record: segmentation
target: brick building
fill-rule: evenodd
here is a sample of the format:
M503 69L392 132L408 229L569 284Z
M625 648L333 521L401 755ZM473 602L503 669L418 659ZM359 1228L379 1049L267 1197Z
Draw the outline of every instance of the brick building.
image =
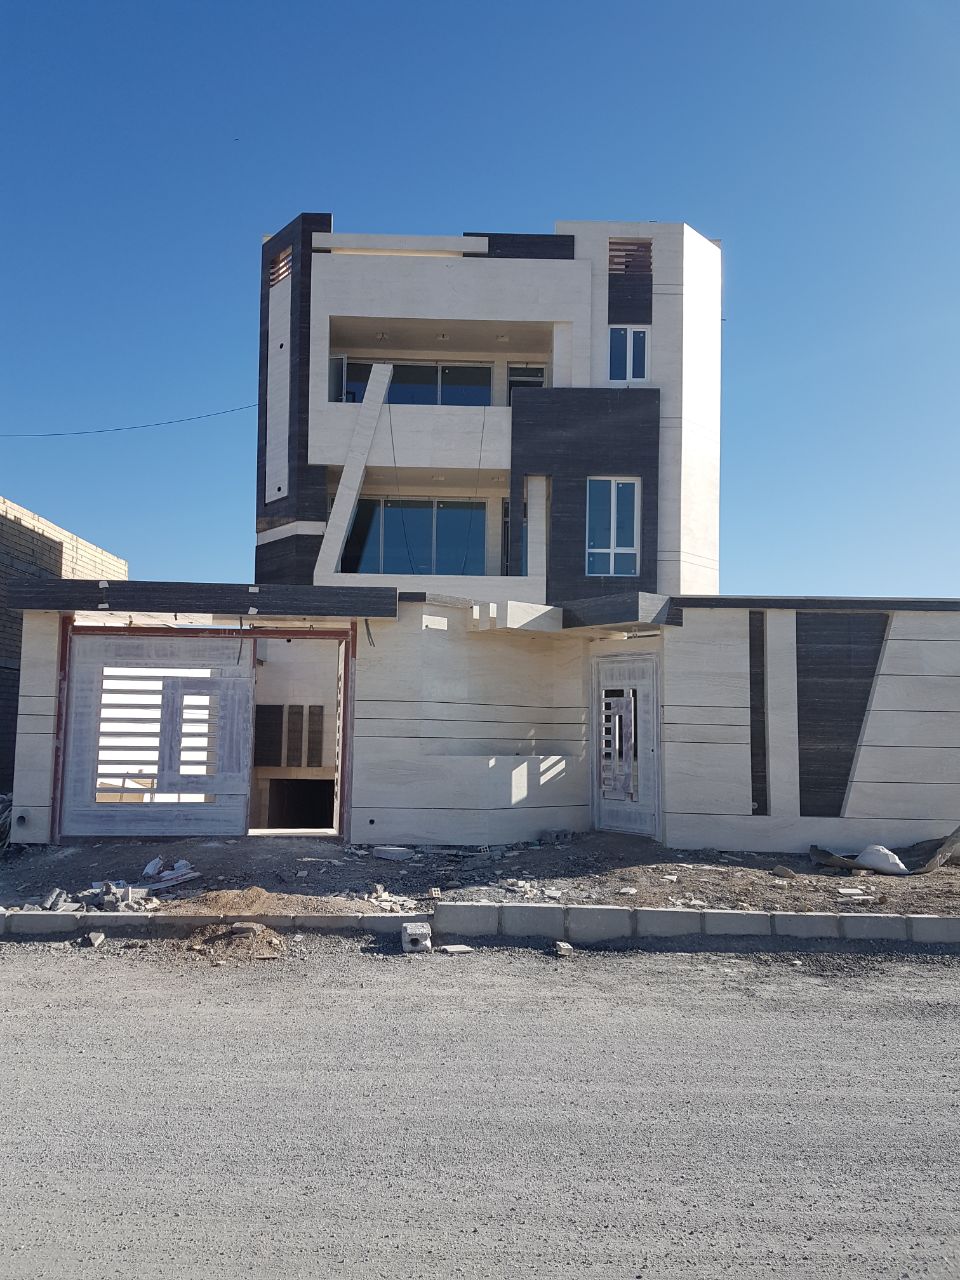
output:
M9 500L0 496L0 600L6 583L15 578L126 579L129 571L126 562ZM20 612L0 606L0 794L12 791L18 703L22 622Z

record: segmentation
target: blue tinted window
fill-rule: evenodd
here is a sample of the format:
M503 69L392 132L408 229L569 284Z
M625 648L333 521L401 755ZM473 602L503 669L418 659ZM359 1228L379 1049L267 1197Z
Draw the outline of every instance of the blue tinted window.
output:
M610 571L610 556L609 552L589 552L587 558L587 573L590 575L609 575Z
M344 399L349 402L361 402L364 396L372 365L368 362L358 362L348 361L346 367L346 380L344 390Z
M486 506L484 502L454 501L438 501L436 509L436 550L435 573L456 575L463 574L483 575L485 570L485 528Z
M610 371L609 376L611 381L625 381L627 377L627 328L610 328Z
M633 548L635 544L636 521L635 516L636 485L632 482L618 482L616 486L616 537L615 546L625 548Z
M642 330L634 330L632 334L632 369L631 378L636 379L644 379L646 375L646 333Z
M611 484L610 480L589 479L587 497L587 548L611 548Z
M405 499L401 500L385 500L383 504L383 573L429 574L432 570L433 552L433 503L428 500Z
M437 365L408 365L398 364L394 366L387 399L390 404L408 404L437 405Z
M440 403L450 405L487 406L491 404L491 371L490 367L448 366L441 366L441 384Z
M635 553L625 553L619 552L614 554L614 574L624 576L636 576L637 570L637 557Z
M344 384L344 361L342 357L332 357L329 362L328 396L329 402L339 402L343 400Z
M381 502L377 499L359 499L352 527L341 558L341 571L347 573L378 573L381 569Z

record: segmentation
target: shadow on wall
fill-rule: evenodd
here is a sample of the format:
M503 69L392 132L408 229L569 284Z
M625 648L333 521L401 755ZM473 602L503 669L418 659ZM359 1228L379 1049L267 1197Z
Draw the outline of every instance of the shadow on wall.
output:
M0 515L0 793L12 792L18 699L22 620L21 612L3 608L4 584L16 578L58 578L62 576L63 547L60 542L29 528L15 519Z

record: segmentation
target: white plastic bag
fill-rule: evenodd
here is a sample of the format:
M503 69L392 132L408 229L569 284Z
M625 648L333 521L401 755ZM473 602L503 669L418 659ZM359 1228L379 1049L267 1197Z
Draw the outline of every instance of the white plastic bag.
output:
M854 859L854 866L869 869L882 874L899 875L909 874L908 869L898 856L884 846L875 844L867 847Z

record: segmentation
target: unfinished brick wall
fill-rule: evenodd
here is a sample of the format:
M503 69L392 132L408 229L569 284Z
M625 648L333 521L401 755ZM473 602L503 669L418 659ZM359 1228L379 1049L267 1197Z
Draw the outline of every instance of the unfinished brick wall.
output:
M78 537L0 496L0 598L5 583L15 577L126 580L129 568L125 561ZM0 794L12 791L18 699L22 623L19 612L0 607Z

